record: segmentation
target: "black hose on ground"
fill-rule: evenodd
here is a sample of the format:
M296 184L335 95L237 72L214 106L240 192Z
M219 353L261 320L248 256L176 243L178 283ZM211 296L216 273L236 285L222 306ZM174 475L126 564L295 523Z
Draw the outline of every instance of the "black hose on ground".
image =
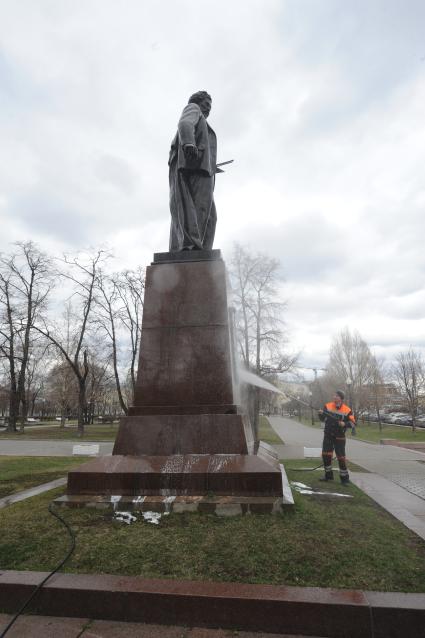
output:
M312 468L289 468L291 467L285 468L291 471L303 471L305 472L314 471L318 469L323 467L323 466L322 462L319 466ZM336 459L332 459L332 461L334 460Z
M39 584L10 621L0 635L0 638L4 638L9 630L31 602L32 602L36 595L49 579L68 561L75 549L76 545L76 539L75 534L69 525L53 508L53 502L51 502L48 507L49 513L59 520L65 527L71 540L70 546L64 558L60 562Z

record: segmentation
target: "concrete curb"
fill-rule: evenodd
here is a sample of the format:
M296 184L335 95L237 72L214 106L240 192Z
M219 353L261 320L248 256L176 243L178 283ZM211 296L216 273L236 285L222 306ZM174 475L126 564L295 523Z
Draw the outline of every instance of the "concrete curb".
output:
M98 575L56 574L39 593L27 612L55 616L78 617L169 625L192 626L292 634L333 638L398 638L402 635L406 638L418 638L425 624L425 595L314 588L305 588L250 584L146 579L137 577ZM42 572L4 571L0 573L0 611L14 613L46 574Z

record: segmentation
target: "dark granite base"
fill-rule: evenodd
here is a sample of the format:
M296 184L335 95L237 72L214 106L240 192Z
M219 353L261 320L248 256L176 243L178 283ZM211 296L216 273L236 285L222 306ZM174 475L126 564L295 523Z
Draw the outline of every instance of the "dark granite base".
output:
M221 251L217 248L212 250L191 250L171 252L154 253L154 257L153 264L166 263L197 262L202 261L215 261L221 259Z
M163 456L179 454L252 454L254 444L250 424L247 417L235 414L205 414L189 415L170 414L166 415L135 416L122 417L113 452L114 455L159 455Z
M193 411L193 406L217 406L212 412L235 410L235 398L234 394L225 265L219 260L182 263L157 263L147 269L138 373L134 401L134 410L148 409L152 406L160 406L169 414Z
M246 416L238 413L234 384L234 360L231 342L232 331L227 301L226 269L219 250L156 254L154 264L147 268L138 372L133 406L129 416L122 418L112 456L93 460L69 472L67 494L71 497L90 495L101 498L113 495L140 497L191 496L205 501L205 497L283 498L282 473L276 455L270 447L254 445L252 429Z
M129 576L65 574L58 573L48 581L28 607L27 612L45 615L139 622L192 627L219 627L225 629L335 638L418 638L424 635L425 617L425 595L419 594L369 592L308 587L291 587L234 583L149 579ZM1 571L0 576L0 596L2 611L14 614L48 573L43 572L14 571Z

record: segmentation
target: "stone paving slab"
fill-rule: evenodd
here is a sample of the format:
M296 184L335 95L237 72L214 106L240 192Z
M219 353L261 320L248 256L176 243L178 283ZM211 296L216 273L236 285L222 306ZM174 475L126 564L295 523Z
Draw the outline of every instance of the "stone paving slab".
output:
M216 638L304 638L299 635L257 633L241 631L201 628L192 628L111 621L94 620L75 618L63 618L47 616L29 616L21 616L7 634L8 638L66 638ZM0 632L12 617L4 614L0 614ZM315 636L309 638L321 638Z
M59 638L76 638L81 635L85 625L88 623L88 619L72 618L60 618L48 616L27 616L23 615L17 619L15 623L7 633L7 638ZM4 614L0 614L0 632L4 629L7 623L11 620L12 616Z
M123 638L158 638L304 638L299 636L285 634L255 633L251 632L204 628L193 628L173 627L158 625L144 625L136 623L126 623L102 621L96 621L83 633L82 638Z
M351 473L351 478L352 482L385 509L412 531L425 540L425 501L420 498L413 495L384 477L378 475L373 473Z

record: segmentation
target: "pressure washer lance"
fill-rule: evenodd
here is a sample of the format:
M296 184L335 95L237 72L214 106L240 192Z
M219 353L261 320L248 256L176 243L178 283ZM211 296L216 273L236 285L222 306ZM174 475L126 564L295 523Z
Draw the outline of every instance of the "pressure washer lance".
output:
M352 436L356 436L356 432L355 427L345 420L346 415L336 412L331 412L326 409L324 410L320 408L320 409L286 392L281 391L288 399L294 400L304 405L310 409L313 409L319 412L319 411L323 413L328 417L338 422L344 421L345 425L345 430L349 427L351 427ZM289 470L296 471L314 471L322 468L322 463L316 467L312 468L288 468ZM335 460L335 456L331 461Z
M328 418L328 417L338 422L344 421L345 429L351 428L352 436L356 436L356 431L355 426L350 423L347 419L346 415L341 412L332 412L326 409L318 408L298 398L286 392L281 391L284 395L288 397L289 399L294 400L302 404L311 409L321 412Z

